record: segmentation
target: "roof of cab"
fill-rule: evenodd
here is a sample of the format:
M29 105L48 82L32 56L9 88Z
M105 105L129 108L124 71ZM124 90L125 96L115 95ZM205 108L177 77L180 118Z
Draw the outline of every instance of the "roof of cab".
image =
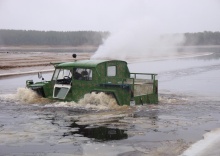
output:
M115 61L119 62L123 62L127 63L125 61L117 60L79 60L72 62L68 62L57 64L56 67L88 67L90 68L95 67L99 64L107 62L115 62Z

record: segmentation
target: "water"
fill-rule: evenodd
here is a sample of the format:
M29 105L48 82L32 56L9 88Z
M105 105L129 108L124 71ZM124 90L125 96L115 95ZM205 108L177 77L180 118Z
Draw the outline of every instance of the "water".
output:
M210 154L215 155L219 155L219 151L216 142L219 143L219 139L220 112L220 108L219 104L220 100L220 85L218 82L220 75L220 48L211 49L206 48L197 50L197 54L201 56L178 59L159 60L154 61L130 63L129 65L131 72L151 72L158 73L160 100L159 105L147 105L131 107L124 106L120 107L106 104L103 100L112 99L103 95L89 95L82 99L81 103L71 102L55 102L46 100L35 96L31 91L24 89L26 79L33 79L38 82L37 75L19 76L0 80L0 155L44 155L48 156L53 155L77 155L81 156L94 155L116 155L123 156L134 155L138 156L147 155L189 155L196 155L200 156ZM93 105L91 101L96 96L101 102L99 106ZM43 74L44 77L47 81L51 76L51 74ZM211 52L211 55L204 55L204 52ZM201 150L200 146L205 147ZM205 138L203 141L203 134Z

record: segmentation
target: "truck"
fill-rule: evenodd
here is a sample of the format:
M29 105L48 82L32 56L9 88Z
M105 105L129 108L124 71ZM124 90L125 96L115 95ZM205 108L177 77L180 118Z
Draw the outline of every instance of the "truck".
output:
M33 90L41 96L45 98L62 101L73 101L78 102L86 94L95 92L96 93L102 92L106 94L111 95L116 100L118 105L130 105L157 104L158 102L158 85L157 74L149 73L130 73L127 62L122 60L75 60L71 62L66 62L52 63L55 69L52 77L50 81L42 81L34 83L33 80L26 80L26 87Z

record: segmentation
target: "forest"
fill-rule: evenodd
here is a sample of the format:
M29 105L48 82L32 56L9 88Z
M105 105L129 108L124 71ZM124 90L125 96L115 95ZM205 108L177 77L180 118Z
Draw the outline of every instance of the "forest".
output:
M110 34L110 32L104 31L106 32L96 31L45 31L23 30L9 30L1 29L0 32L0 46L55 46L69 46L74 47L87 45L94 46L98 46L103 43L103 42ZM213 45L220 45L220 32L203 31L205 32L188 33L184 33L185 38L185 42L184 45L187 46Z
M197 46L204 45L220 45L220 32L213 32L209 31L205 31L203 32L191 33L187 33L183 34L185 35L185 41L184 45L188 45L192 46L197 45Z
M59 31L44 31L24 30L0 30L0 46L21 46L25 45L26 46L30 45L31 46L74 46L72 47L86 45L98 46L103 43L103 40L107 38L109 34L108 32L85 31L69 31L65 32Z

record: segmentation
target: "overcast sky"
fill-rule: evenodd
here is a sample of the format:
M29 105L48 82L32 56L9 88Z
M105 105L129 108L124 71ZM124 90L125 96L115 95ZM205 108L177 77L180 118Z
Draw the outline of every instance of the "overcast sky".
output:
M0 29L12 29L35 30L39 30L72 31L84 30L107 31L114 31L119 29L123 29L124 26L134 23L141 25L144 21L146 27L149 23L150 24L156 27L164 28L164 32L171 33L193 32L208 31L220 31L220 0L0 0Z

